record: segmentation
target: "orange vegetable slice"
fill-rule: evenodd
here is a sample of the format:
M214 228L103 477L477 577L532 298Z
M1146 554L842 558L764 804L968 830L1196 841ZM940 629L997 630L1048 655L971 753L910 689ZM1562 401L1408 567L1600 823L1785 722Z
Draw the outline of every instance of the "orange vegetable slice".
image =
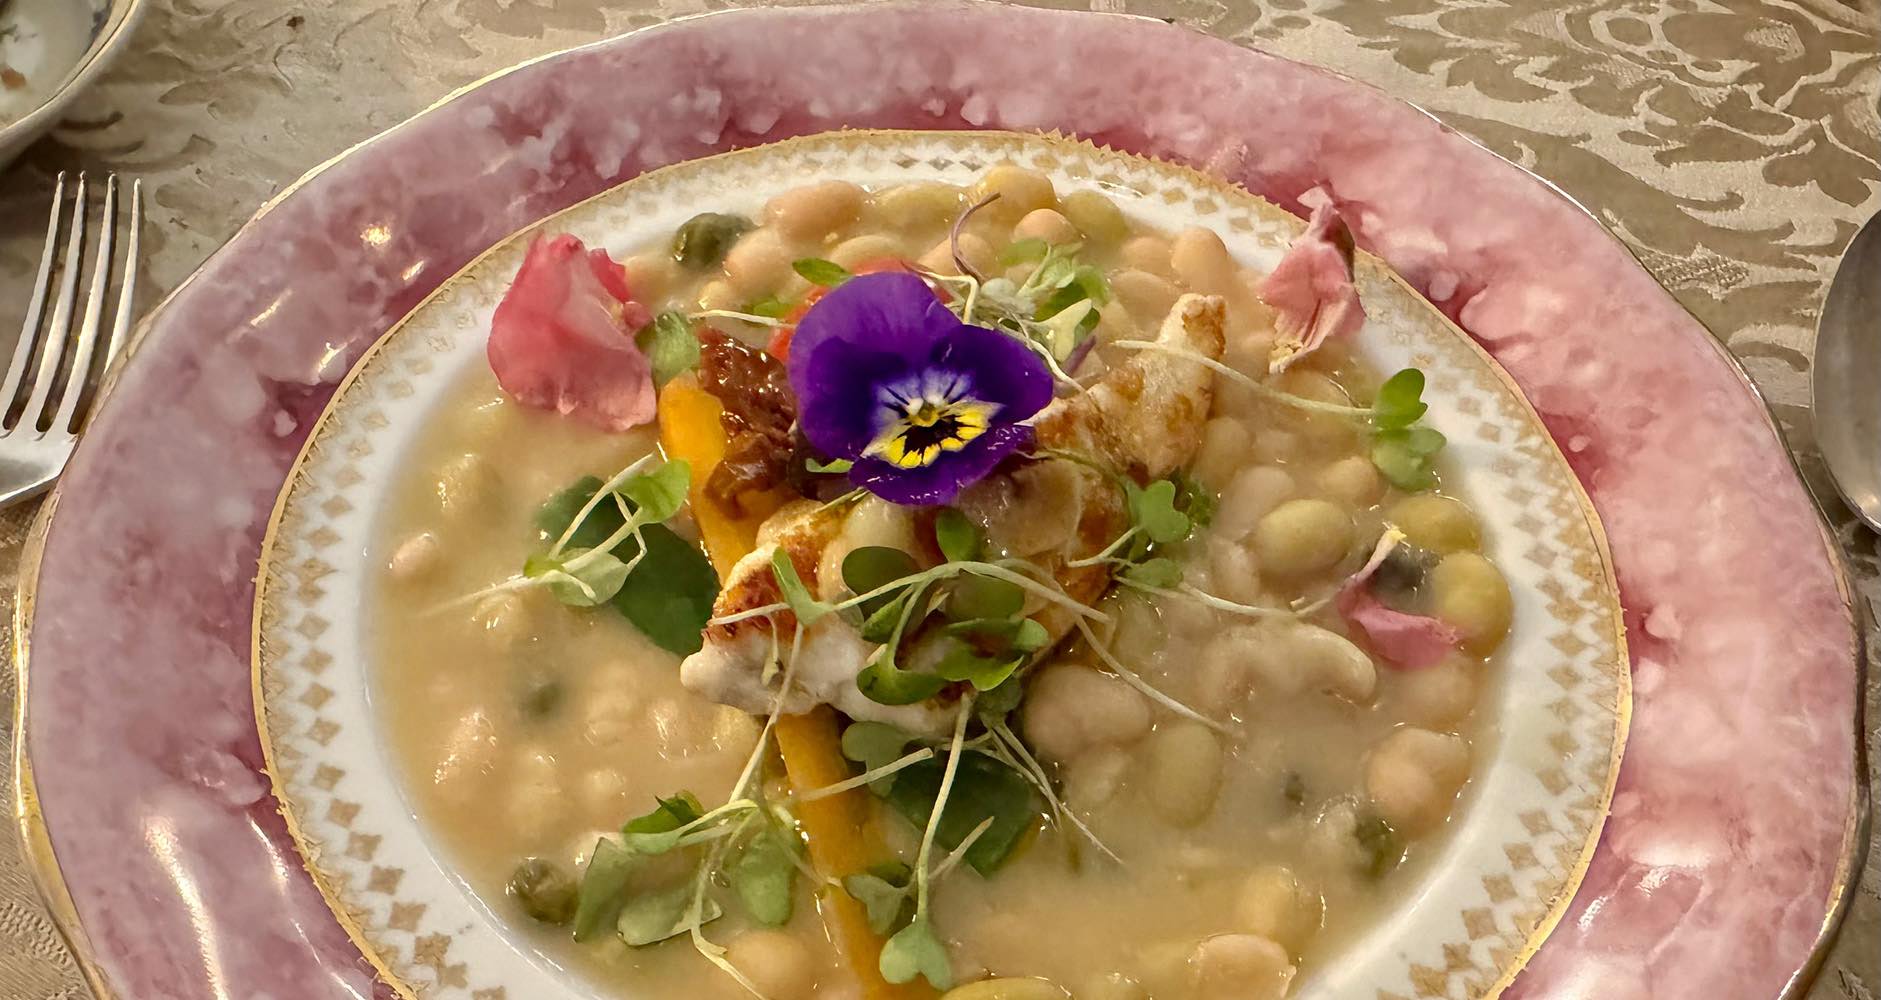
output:
M689 374L670 381L659 393L658 408L661 442L668 458L686 460L694 471L689 497L706 549L722 579L728 576L734 564L755 547L757 528L785 499L782 494L745 499L743 516L734 516L706 495L703 484L726 452L727 438L720 421L722 406ZM812 864L825 876L837 879L863 871L884 854L867 827L866 792L855 790L799 805L798 814ZM819 913L843 963L858 980L864 1000L919 1000L936 994L922 979L906 985L890 984L881 977L878 963L883 940L869 928L865 908L842 890L826 886L817 892ZM790 784L800 793L850 778L850 766L842 755L836 714L826 707L807 714L780 716L775 733Z

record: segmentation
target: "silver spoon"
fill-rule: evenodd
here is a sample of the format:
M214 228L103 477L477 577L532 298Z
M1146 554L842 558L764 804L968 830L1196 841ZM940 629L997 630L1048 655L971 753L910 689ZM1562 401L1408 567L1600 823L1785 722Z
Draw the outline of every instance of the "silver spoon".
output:
M1819 318L1812 378L1812 405L1817 442L1840 494L1866 523L1881 532L1881 224L1879 215L1870 218L1855 236L1839 264Z

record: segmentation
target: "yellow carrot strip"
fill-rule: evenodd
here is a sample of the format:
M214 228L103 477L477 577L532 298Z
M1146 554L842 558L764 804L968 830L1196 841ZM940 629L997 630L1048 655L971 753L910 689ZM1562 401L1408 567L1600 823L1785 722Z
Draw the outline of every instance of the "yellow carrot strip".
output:
M728 577L736 562L755 547L758 525L784 501L780 494L745 497L743 515L735 516L706 495L704 486L713 468L724 458L727 445L719 402L687 374L668 383L660 392L658 410L662 445L669 459L685 459L694 470L689 499L706 549L722 579ZM800 803L795 811L804 832L811 861L825 877L837 879L864 871L885 853L869 831L866 793L859 789ZM878 961L883 942L869 927L865 908L845 892L825 885L817 893L819 912L843 960L860 985L862 1000L921 1000L936 995L922 978L905 985L889 984L880 975ZM791 786L799 795L850 778L850 765L842 755L836 713L825 707L804 715L785 715L778 719L774 732Z

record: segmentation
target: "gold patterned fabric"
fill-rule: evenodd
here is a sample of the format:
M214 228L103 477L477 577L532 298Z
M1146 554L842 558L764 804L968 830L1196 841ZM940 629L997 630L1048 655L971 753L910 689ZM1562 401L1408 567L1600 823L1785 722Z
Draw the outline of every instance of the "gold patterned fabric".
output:
M1424 106L1464 133L1558 184L1617 232L1666 286L1741 358L1775 409L1817 495L1825 497L1870 601L1881 594L1881 547L1840 506L1813 450L1807 379L1815 318L1838 257L1864 218L1881 209L1881 37L1876 0L1055 0L1047 5L1155 15L1340 71ZM9 338L39 247L53 175L61 169L114 170L146 181L144 303L175 286L262 202L307 169L485 74L536 54L686 14L740 4L716 0L340 0L306 7L265 0L155 0L126 55L77 106L72 120L0 177L0 339ZM79 1000L87 995L20 862L15 828L0 823L0 996L16 1000ZM1881 853L1871 849L1846 928L1810 996L1822 1000L1874 1000L1881 987ZM0 579L12 577L30 509L0 512ZM1871 757L1881 757L1881 670L1873 670L1867 698ZM0 708L12 703L12 677L0 671Z

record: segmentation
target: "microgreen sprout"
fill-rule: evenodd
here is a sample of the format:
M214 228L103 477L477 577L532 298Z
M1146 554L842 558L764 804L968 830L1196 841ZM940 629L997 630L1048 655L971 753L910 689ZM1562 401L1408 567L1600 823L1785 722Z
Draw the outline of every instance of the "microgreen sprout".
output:
M803 258L793 262L792 267L796 273L812 284L828 288L837 287L855 276L850 271L840 265L826 259L818 258Z
M884 944L878 963L879 971L888 982L896 984L908 983L918 976L926 978L935 989L946 990L952 986L951 966L945 946L934 932L930 920L930 862L937 833L963 757L966 725L972 717L972 699L970 695L962 699L957 711L950 752L920 845L914 867L914 915L912 920Z
M781 318L750 312L722 309L709 309L688 314L694 320L713 318L720 318L733 320L756 326L774 328L788 325Z
M686 314L674 311L666 311L657 315L651 323L635 333L636 344L647 357L655 386L662 386L679 374L694 367L700 358L701 345Z
M1421 397L1426 384L1424 373L1414 368L1401 369L1380 386L1369 408L1310 399L1287 392L1249 376L1217 360L1182 347L1140 340L1117 340L1112 345L1124 349L1162 352L1194 361L1273 402L1309 412L1339 416L1365 423L1371 430L1370 460L1392 485L1411 493L1429 489L1436 483L1434 462L1448 441L1435 428L1419 423L1429 409Z

